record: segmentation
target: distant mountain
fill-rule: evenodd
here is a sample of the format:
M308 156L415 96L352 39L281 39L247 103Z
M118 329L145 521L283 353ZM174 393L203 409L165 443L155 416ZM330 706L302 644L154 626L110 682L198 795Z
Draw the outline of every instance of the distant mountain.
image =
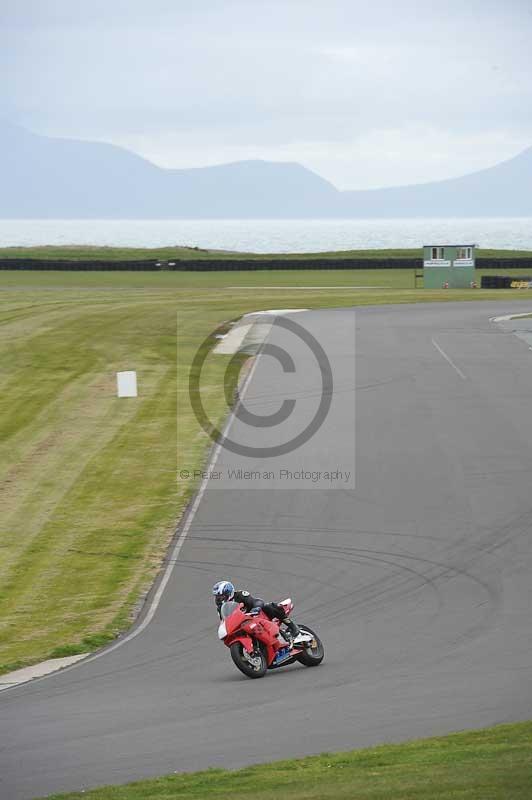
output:
M164 169L123 148L108 144L40 136L12 124L0 122L0 218L262 218L453 216L532 216L532 148L501 164L460 178L419 185L360 191L339 191L330 183L299 164L258 161L244 161L217 166L191 169Z
M532 216L532 146L520 154L495 166L457 178L424 184L362 191L350 191L342 193L348 216L388 217L435 216L439 217Z

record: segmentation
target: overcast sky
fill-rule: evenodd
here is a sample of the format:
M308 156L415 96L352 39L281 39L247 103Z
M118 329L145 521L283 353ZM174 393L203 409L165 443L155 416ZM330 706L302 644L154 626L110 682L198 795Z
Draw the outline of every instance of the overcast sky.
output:
M460 175L499 162L532 144L532 0L441 0L437 2L379 0L74 0L0 0L1 31L0 36L0 116L44 134L108 141L128 147L163 166L190 167L253 158L301 162L341 188L361 188L419 182Z

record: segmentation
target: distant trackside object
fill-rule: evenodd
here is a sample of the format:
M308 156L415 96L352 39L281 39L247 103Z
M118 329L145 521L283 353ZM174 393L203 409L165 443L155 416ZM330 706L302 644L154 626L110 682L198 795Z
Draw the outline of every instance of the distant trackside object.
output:
M137 376L136 371L124 371L120 372L117 372L117 395L119 398L128 397L137 397Z
M475 252L476 244L456 245L423 245L424 288L432 289L439 288L472 288L475 281Z

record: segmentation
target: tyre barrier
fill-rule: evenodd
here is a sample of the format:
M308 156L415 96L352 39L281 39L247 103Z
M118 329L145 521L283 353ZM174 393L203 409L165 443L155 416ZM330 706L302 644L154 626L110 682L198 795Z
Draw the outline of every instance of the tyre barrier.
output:
M420 258L304 258L298 259L281 258L275 259L258 258L254 259L188 259L162 260L79 260L54 259L10 258L0 259L0 270L22 270L95 271L182 271L189 272L287 270L342 270L413 269L420 272L424 261ZM503 269L528 268L532 270L532 258L511 259L476 258L476 268L492 268ZM483 278L491 278L497 276L483 276Z
M129 261L30 259L12 258L8 259L0 259L0 270L38 270L91 271L182 271L190 272L229 271L292 270L383 269L404 269L421 268L422 259L394 259L390 258L366 259L214 259L177 259L170 261Z
M532 277L523 275L516 276L504 275L483 275L481 278L481 288L488 289L500 289L523 288L532 288Z
M153 261L108 261L33 259L20 259L0 259L0 270L52 271L158 271L162 268Z

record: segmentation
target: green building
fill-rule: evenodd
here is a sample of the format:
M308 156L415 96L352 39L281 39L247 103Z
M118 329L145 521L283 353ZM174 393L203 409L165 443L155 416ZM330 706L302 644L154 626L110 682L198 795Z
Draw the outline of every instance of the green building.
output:
M423 245L424 288L470 288L475 282L475 244L467 244L465 245Z

